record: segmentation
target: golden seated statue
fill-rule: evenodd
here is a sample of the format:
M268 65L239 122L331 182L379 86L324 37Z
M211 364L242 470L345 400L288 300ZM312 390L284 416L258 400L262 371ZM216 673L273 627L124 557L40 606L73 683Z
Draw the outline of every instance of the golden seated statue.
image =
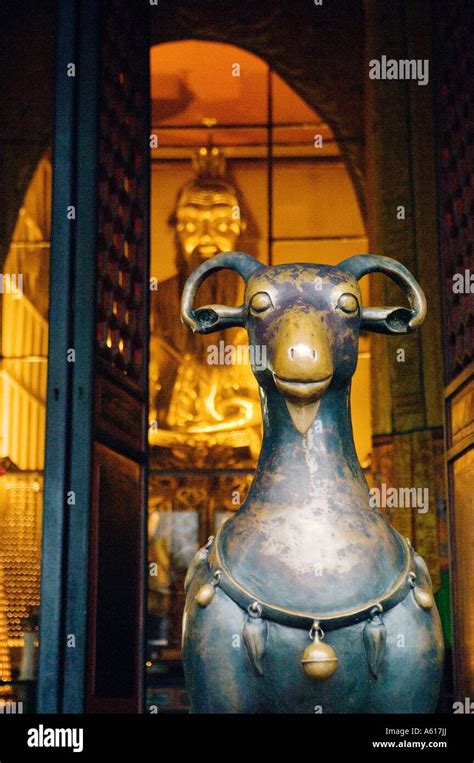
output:
M182 187L171 222L176 229L178 274L160 284L152 300L150 368L151 409L150 444L160 449L160 463L166 467L184 465L195 468L237 466L243 456L246 466L256 460L260 445L260 413L257 387L245 352L234 352L238 347L245 349L247 340L244 330L237 329L211 339L198 335L190 336L178 319L181 291L186 280L199 264L222 252L234 250L245 225L236 191L225 178L224 158L218 148L200 148L194 161L195 176ZM225 280L212 282L202 290L203 302L238 304L242 301L243 285L238 277L226 275ZM221 353L216 364L216 351Z

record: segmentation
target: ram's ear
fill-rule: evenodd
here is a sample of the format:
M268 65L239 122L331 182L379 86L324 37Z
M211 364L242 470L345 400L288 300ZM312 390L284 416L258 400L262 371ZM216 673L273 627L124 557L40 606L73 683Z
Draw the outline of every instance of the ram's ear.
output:
M246 314L245 306L233 307L221 305L208 305L194 309L193 305L196 294L201 284L212 274L224 269L230 269L240 274L246 283L255 272L266 267L249 255L241 252L228 252L217 255L199 266L186 281L183 291L181 303L181 320L194 332L208 334L225 328L245 326Z
M356 255L345 260L339 264L338 268L350 273L358 280L364 275L375 272L383 273L400 286L407 295L412 309L403 306L383 307L366 307L361 310L361 329L386 334L404 334L416 330L422 323L426 315L427 308L424 294L421 288L413 276L402 264L391 258L368 254L366 255Z

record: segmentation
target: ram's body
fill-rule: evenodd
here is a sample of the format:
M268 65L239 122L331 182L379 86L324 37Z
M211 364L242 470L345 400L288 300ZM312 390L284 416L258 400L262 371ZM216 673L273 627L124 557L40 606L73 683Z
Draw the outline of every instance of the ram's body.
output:
M198 269L185 286L182 307L184 321L204 334L231 325L246 325L251 345L265 347L266 366L253 369L262 391L264 438L256 475L244 504L196 558L186 579L187 597L183 629L183 655L187 685L194 712L260 713L431 712L436 705L442 666L443 646L440 623L432 595L429 574L422 560L377 510L370 507L368 488L354 449L349 407L350 381L356 367L359 329L405 334L423 322L426 306L421 290L405 268L394 261L369 255L352 258L339 266L289 265L266 268L245 254L233 253L218 256ZM245 304L238 308L211 306L194 311L192 305L197 287L208 274L224 267L235 268L247 281ZM407 291L412 308L362 308L357 279L373 269L385 272Z

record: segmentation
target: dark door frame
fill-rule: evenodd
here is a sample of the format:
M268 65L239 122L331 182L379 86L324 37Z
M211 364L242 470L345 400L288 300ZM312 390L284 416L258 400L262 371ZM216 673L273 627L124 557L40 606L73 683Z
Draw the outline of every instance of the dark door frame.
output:
M143 708L146 556L147 372L134 385L103 355L100 359L97 334L97 285L103 274L99 267L98 251L104 207L112 206L112 194L128 194L124 173L135 166L137 140L140 144L140 168L132 178L141 199L128 197L129 210L142 206L140 242L134 248L145 252L140 278L142 331L142 368L148 368L148 302L149 100L147 5L134 0L58 0L57 39L53 157L53 192L49 330L49 346L41 593L38 709L39 713L136 712ZM143 116L138 139L129 138L128 126L118 120L121 148L111 134L103 88L104 81L123 94L131 81L138 82L148 97L142 99ZM128 641L113 652L118 660L114 671L104 648L104 611L109 597L118 608L122 598L130 626L126 634ZM112 50L105 45L111 27L123 25L123 13L132 13L138 25L129 36L139 40L142 57L119 53L120 75L113 80ZM120 530L119 515L133 532L123 579L115 583L106 567L113 568L108 529ZM123 177L117 188L105 178L105 199L99 200L100 148L107 139ZM112 485L111 476L124 465L123 476L134 504L103 490L102 483ZM114 406L134 416L134 442L114 420ZM124 171L123 151L131 157ZM129 227L137 218L134 210L129 215ZM110 430L104 423L104 417L112 419ZM132 578L128 592L125 580Z
M43 520L40 628L41 638L39 654L38 712L59 712L61 707L63 640L64 573L66 561L67 514L65 497L68 489L68 442L70 429L71 383L71 366L67 361L67 352L71 344L72 320L70 297L72 290L72 268L74 252L74 230L66 213L66 205L73 204L74 152L74 121L77 80L60 75L75 56L77 9L75 0L65 0L58 5L54 128L52 237L51 242L48 371Z

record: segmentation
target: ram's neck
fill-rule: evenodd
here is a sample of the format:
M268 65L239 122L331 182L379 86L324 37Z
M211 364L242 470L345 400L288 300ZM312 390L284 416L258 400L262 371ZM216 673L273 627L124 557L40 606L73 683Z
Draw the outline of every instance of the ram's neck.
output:
M355 451L350 413L350 386L339 389L329 389L321 399L317 413L307 433L303 435L295 428L283 397L276 389L262 394L264 437L256 474L251 490L253 500L288 502L296 495L300 501L305 496L309 498L323 491L367 492L367 485Z

